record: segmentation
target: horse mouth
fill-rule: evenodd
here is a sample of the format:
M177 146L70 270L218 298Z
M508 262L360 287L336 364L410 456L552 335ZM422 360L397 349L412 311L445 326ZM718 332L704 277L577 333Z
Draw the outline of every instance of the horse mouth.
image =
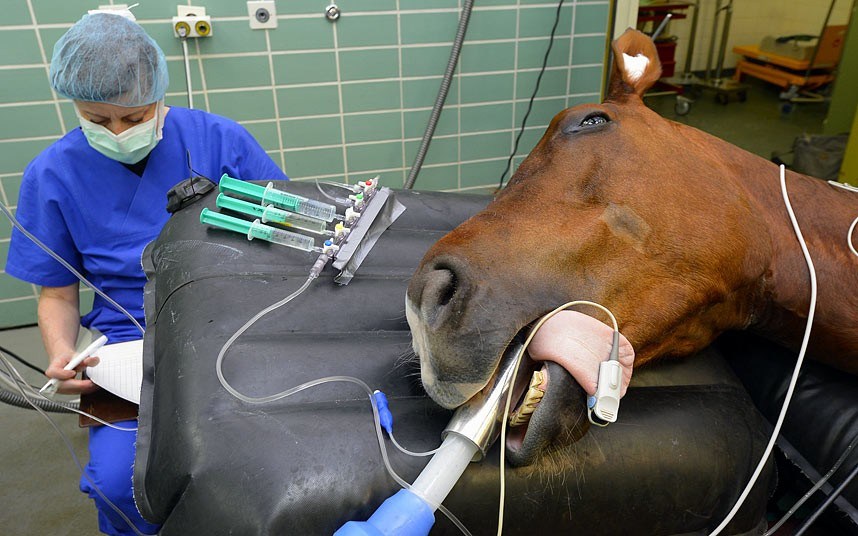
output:
M553 361L533 361L525 352L513 388L513 396L510 409L512 422L507 431L506 446L509 462L518 467L536 463L541 456L578 440L588 429L584 390L562 365ZM499 363L511 345L525 337L528 332L526 327L510 339L498 333L498 338L507 341L492 355L499 356L495 360L482 352L474 351L469 354L467 349L477 347L471 344L446 337L430 337L426 326L421 320L417 307L407 299L406 314L413 336L412 342L415 353L420 359L421 380L428 395L443 408L454 409L463 404L488 385L492 384L497 370L486 376L478 373L481 367ZM448 367L452 362L456 367L455 374L449 373L449 368L439 367L438 362Z
M508 459L514 466L526 466L537 462L541 457L581 438L588 429L589 423L586 417L585 392L561 365L551 361L535 362L525 353L520 368L526 369L524 374L519 374L513 389L513 399L507 419L507 429L505 444Z

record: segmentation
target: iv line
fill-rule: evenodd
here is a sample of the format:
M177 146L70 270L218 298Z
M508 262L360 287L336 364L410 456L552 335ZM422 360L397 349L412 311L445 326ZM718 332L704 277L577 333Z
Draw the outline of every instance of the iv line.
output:
M236 398L246 403L253 404L261 404L278 400L312 387L331 382L348 382L359 386L366 392L370 400L373 416L376 436L385 468L394 481L406 490L412 487L397 474L390 463L383 437L377 405L372 391L366 383L358 378L346 376L331 376L309 381L294 387L269 396L253 397L245 395L231 386L224 376L222 368L224 356L233 343L260 318L272 311L288 303L304 292L317 277L318 273L311 274L305 282L294 292L283 299L261 310L236 331L224 344L219 352L216 362L216 373L219 381L226 391ZM468 530L455 515L442 505L438 505L438 509L466 536L472 536Z
M145 330L133 316L124 308L87 279L65 260L23 227L4 204L0 203L0 209L7 217L14 226L25 236L42 249L67 269L82 282L119 311L127 317L140 332L141 334L145 334Z

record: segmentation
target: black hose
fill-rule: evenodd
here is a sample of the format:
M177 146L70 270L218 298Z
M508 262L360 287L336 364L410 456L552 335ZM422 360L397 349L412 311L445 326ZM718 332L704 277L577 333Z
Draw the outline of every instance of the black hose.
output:
M79 409L79 403L75 402L64 403L33 397L29 401L46 411L58 413L75 413L72 408ZM9 391L5 388L0 387L0 402L2 402L16 407L33 410L32 406L22 395Z
M4 386L0 385L0 402L8 404L16 407L33 410L33 403L43 410L58 413L75 413L74 409L79 409L79 402L57 402L34 396L33 397L25 398L21 379L14 376L17 372L7 358L5 353L9 353L5 348L0 351L0 363L6 368L7 372L0 371L3 376L4 381L11 382L20 392L16 392Z
M458 62L473 6L475 0L465 0L460 17L457 32L454 40L446 69L425 131L407 179L404 185L405 190L413 188L426 156L444 105Z
M795 534L795 536L801 536L815 521L830 504L836 500L836 499L858 474L858 465L856 465L851 472L829 496L826 501L815 510L811 517L806 520L805 522Z
M858 436L852 438L850 443L834 464L825 475L820 478L786 513L772 527L771 525L763 536L770 536L776 532L810 497L824 485L839 468L849 455L852 450L858 443Z

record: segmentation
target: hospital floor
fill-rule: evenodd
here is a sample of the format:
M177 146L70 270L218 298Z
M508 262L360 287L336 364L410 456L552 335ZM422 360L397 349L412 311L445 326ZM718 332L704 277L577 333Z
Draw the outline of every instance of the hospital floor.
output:
M98 534L95 511L90 500L77 490L78 472L61 439L46 421L35 412L0 404L0 534L12 536L48 535L55 536L89 536ZM821 104L801 104L789 115L781 115L777 88L751 81L747 100L723 105L716 102L713 94L706 93L694 103L686 116L677 116L674 111L675 96L647 97L646 103L665 117L703 129L766 158L770 158L772 151L788 151L796 136L806 133L820 133L827 108ZM0 331L0 344L43 369L48 363L36 326L18 329ZM86 431L77 427L77 417L63 414L49 414L68 436L82 462L86 462ZM22 367L18 368L32 384L41 384L45 379Z
M717 102L714 91L704 91L695 101L686 115L682 116L675 113L676 95L645 97L645 103L656 112L667 118L705 131L766 159L771 159L773 152L784 153L790 150L796 137L806 134L821 134L828 107L827 103L801 103L793 105L790 113L782 114L783 101L778 98L781 88L747 76L745 82L748 86L747 99L741 103L733 96L726 105ZM786 155L783 159L788 163L792 161L792 155Z

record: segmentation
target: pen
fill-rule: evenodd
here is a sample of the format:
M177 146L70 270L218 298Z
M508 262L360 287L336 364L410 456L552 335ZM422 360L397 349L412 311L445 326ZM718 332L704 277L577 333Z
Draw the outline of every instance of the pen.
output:
M86 358L91 356L103 346L105 345L108 340L106 336L102 335L88 346L82 351L74 356L64 368L64 370L73 370L83 362ZM60 380L56 378L51 378L38 392L47 397L51 397L56 393Z

